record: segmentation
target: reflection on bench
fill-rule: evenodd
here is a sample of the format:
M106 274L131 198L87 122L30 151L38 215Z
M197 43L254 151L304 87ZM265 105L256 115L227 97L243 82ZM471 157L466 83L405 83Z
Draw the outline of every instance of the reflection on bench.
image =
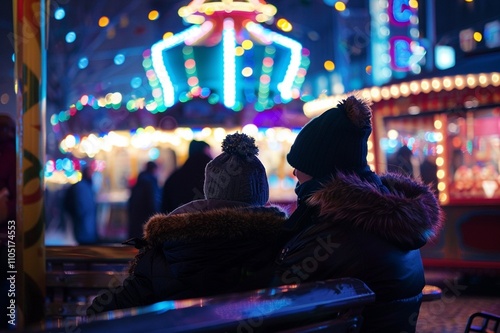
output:
M63 323L47 323L47 332L62 332L68 330L86 332L104 332L109 331L132 332L154 332L158 331L181 332L283 332L313 331L358 332L362 324L361 313L365 305L375 301L375 295L361 280L344 278L318 282L264 289L249 292L196 299L160 302L149 306L108 312L98 315L93 318L81 318L81 322L75 327L76 323L67 321Z

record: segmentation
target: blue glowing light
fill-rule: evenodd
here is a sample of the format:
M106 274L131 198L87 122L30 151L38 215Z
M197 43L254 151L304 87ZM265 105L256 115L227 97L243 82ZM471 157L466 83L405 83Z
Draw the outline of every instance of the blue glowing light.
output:
M132 78L130 83L131 87L135 89L139 88L142 84L142 79L139 77L135 77L133 78Z
M235 105L236 91L235 87L236 85L236 70L235 57L236 35L234 27L234 21L230 19L224 20L223 37L223 55L224 53L223 62L224 69L223 84L223 92L224 90L223 98L223 102L226 107L231 108Z
M71 31L67 33L65 39L67 43L73 43L76 39L76 33Z
M123 64L125 60L125 56L122 54L121 53L117 54L114 58L114 63L117 65L121 65Z
M450 46L439 45L435 47L435 62L436 68L437 68L441 70L447 69L452 67L455 66L455 61L456 57L454 48Z
M83 69L87 67L89 63L88 58L86 57L82 57L78 62L78 67L81 69Z
M160 152L158 148L152 148L148 151L148 155L151 160L157 160L159 158L160 154Z
M62 20L65 16L65 10L63 8L59 8L55 10L54 14L54 18L57 20Z
M68 158L64 158L62 161L62 169L68 171L72 171L74 170L74 166L72 161Z

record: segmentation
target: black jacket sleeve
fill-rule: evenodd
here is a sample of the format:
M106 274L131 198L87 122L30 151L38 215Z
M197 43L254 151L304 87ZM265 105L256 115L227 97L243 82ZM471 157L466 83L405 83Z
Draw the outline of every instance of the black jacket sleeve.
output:
M153 249L145 252L141 258L137 261L134 273L127 277L121 286L101 291L87 310L87 315L93 315L104 312L120 309L142 306L151 304L156 300L152 284L151 269L154 265L155 257L159 254Z

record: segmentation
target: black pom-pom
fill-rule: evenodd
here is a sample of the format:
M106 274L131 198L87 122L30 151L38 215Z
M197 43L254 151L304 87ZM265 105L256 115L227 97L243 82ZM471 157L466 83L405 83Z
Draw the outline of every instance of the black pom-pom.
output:
M367 128L371 127L371 123L372 111L367 101L361 98L351 95L346 99L340 102L336 107L343 107L345 110L347 116L352 123L359 128Z
M222 152L233 155L238 155L242 157L251 157L258 154L258 148L255 144L255 139L245 134L241 133L234 133L226 136L222 143Z

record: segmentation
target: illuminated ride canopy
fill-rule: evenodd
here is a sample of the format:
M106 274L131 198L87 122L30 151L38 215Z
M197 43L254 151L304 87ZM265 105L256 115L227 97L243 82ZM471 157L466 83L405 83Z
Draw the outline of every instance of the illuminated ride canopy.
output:
M230 126L246 119L251 122L253 116L242 117L237 111L245 109L249 111L274 111L272 117L287 120L282 123L267 120L262 123L282 124L280 126L302 126L304 121L296 118L303 116L300 90L309 65L308 50L303 48L299 42L263 27L259 22L270 22L276 12L275 7L260 0L211 2L195 0L188 5L179 9L179 15L191 26L185 30L167 37L143 52L143 65L151 90L152 98L138 97L127 99L119 92L111 92L103 96L83 95L67 109L52 115L50 121L54 131L59 138L72 133L83 135L94 132L104 134L112 130L131 130L141 127L151 126L168 129L178 126ZM289 114L288 106L301 111L291 122L279 112ZM76 115L81 114L93 114L89 117Z
M194 1L179 10L179 14L187 22L193 25L181 32L163 39L144 52L143 66L152 89L152 100L144 97L127 99L119 92L109 93L104 96L83 95L68 109L52 115L50 121L55 137L60 140L59 151L64 154L70 153L77 158L94 158L101 152L109 152L115 147L126 147L138 142L146 143L145 137L176 142L180 139L177 134L185 130L190 130L189 139L196 138L207 130L212 133L210 128L216 128L213 133L225 129L233 130L250 124L259 130L271 127L284 127L282 133L289 133L291 129L303 126L308 120L303 113L300 91L309 63L308 50L302 48L301 44L287 37L263 27L259 22L268 22L276 12L276 8L261 1L250 0L238 2L226 0L222 2ZM148 141L147 145L133 146L139 149L149 149L159 142Z
M260 0L236 1L228 0L220 2L201 0L194 0L188 5L179 9L179 14L185 22L194 24L185 30L154 43L150 50L145 51L143 64L152 90L153 99L145 107L152 112L164 112L178 101L184 102L195 97L208 98L211 104L221 102L228 108L239 111L246 105L253 105L256 111L261 111L271 108L274 104L285 103L300 97L300 88L304 80L309 62L308 53L299 42L264 27L258 23L272 20L277 8Z

